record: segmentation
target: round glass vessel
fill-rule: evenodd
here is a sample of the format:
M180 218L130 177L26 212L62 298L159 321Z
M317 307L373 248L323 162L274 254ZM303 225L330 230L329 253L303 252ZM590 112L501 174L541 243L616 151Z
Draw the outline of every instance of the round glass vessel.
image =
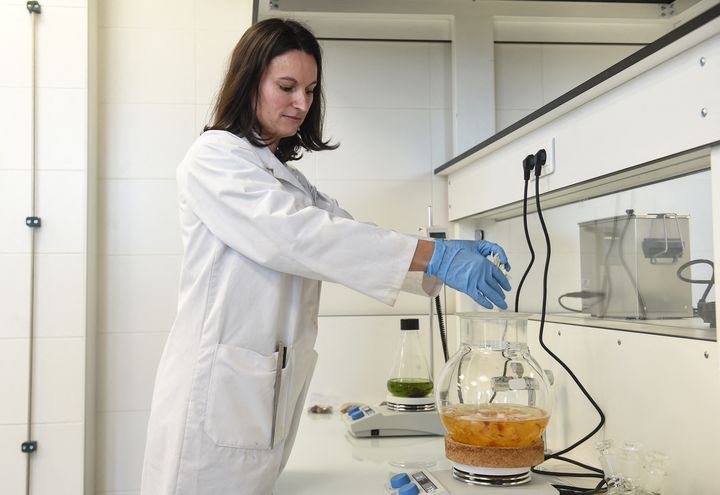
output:
M436 406L450 438L461 444L482 447L520 448L529 447L537 443L549 422L553 402L547 376L529 352L527 344L527 315L518 313L459 313L460 348L446 364L436 383Z

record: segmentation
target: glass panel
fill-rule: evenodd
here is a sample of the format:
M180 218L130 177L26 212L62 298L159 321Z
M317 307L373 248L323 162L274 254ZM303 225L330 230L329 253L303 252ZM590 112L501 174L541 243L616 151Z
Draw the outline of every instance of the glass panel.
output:
M713 255L710 170L704 170L696 173L542 211L551 238L552 256L548 279L547 314L556 319L582 318L582 324L620 327L632 330L711 340L715 340L714 317L715 290L707 283L713 276ZM504 246L510 259L513 290L507 297L511 309L515 309L515 290L531 257L525 240L522 216L500 221L489 219L475 220L475 227L485 230L485 237ZM523 286L519 306L519 311L539 313L541 309L542 278L545 259L545 241L536 213L528 216L528 225L536 255L535 263Z

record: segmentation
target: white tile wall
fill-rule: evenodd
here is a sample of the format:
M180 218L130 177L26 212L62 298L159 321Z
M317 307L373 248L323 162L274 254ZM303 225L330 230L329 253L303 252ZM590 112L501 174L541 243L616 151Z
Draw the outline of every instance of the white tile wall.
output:
M543 71L542 45L495 44L495 84L496 109L509 109L520 110L542 107L543 97L542 75Z
M99 233L99 252L111 255L134 254L181 254L180 232L177 217L176 185L174 180L166 179L156 180L101 180L99 184L100 218L104 224Z
M320 180L329 179L355 180L359 179L404 181L421 179L430 180L431 143L430 138L430 113L428 109L358 108L328 108L327 135L341 143L337 150L318 153L318 175Z
M101 412L97 414L97 451L99 455L96 473L96 493L106 492L139 490L141 477L146 431L149 412Z
M85 333L85 290L86 279L85 256L81 254L41 254L36 257L35 273L36 277L36 302L35 335L39 337L83 337Z
M85 373L85 340L81 338L45 338L37 339L35 345L33 396L33 423L50 423L81 422L84 417L84 390L83 386Z
M31 169L31 135L30 130L31 120L30 116L31 98L31 92L29 88L11 87L1 87L0 92L0 106L3 110L0 114L0 170L13 169ZM0 19L4 12L0 6ZM0 32L4 29L0 26Z
M75 495L83 491L84 468L85 346L85 247L87 130L87 63L88 14L86 0L51 0L42 3L42 15L30 16L24 2L4 2L0 7L0 58L4 61L0 75L0 187L0 335L0 489L1 493L24 493L27 456L20 451L21 442L27 440L26 428L30 370L28 351L30 276L30 230L24 224L25 217L31 214L31 69L31 24L36 20L36 147L37 153L36 214L42 218L43 227L36 231L34 368L33 373L33 439L39 442L39 450L32 457L31 485L33 494Z
M196 65L196 103L209 104L214 103L223 80L224 75L227 70L232 51L242 33L237 30L208 30L197 30L196 39L196 48L197 52Z
M84 447L84 427L82 423L64 423L62 424L42 424L34 426L34 437L38 439L38 451L34 454L31 472L31 479L32 493L37 494L77 495L83 493L83 473L84 461L83 457Z
M24 455L20 453L20 447L23 442L27 440L26 431L26 425L8 425L0 424L0 480L2 480L2 488L4 493L13 494L25 493L26 471L26 459Z
M38 169L47 170L84 170L87 151L86 122L87 108L87 91L83 88L43 88L38 90L37 99L37 141L42 144L38 149L37 160Z
M149 374L149 370L156 369L168 332L150 334L141 333L121 334L99 334L97 343L98 361L98 382L106 385L98 390L97 407L98 412L119 411L147 411L151 401L154 382L154 374Z
M252 13L248 6L247 2L232 0L196 0L196 10L195 25L198 30L224 30L236 32L236 38L239 39L246 26L250 25L252 21Z
M28 229L23 220L31 214L31 201L30 197L31 185L31 175L29 171L0 171L0 232L4 232L0 239L0 253L22 253L30 251L30 242L31 236Z
M22 339L0 339L0 377L13 377L12 380L4 379L0 381L0 394L3 404L0 408L0 425L21 425L27 422L28 366L29 349L28 338ZM1 433L4 427L0 426ZM0 441L0 449L3 444Z
M16 2L12 5L0 5L0 53L4 67L13 69L0 71L0 87L29 87L32 67L29 46L29 42L31 34L31 21L25 3Z
M36 236L38 253L84 253L85 241L85 228L86 210L85 195L81 192L85 191L85 171L42 171L37 173L37 181L36 214L42 218L42 228L38 230Z
M190 104L129 104L105 104L100 106L99 143L99 168L98 173L100 178L159 178L174 179L176 167L183 157L187 149L198 134L195 118L195 106Z
M30 254L1 254L0 259L0 298L0 339L27 337L28 333L29 317L30 271Z
M139 0L104 0L98 2L98 24L100 28L116 27L125 28L129 27L138 28L171 29L193 29L195 13L195 0L161 0L150 2Z
M324 82L328 105L332 107L389 108L409 108L428 107L430 103L430 84L431 76L428 44L395 42L396 43L339 41L324 41L322 44L324 56L323 62ZM433 67L440 63L437 59Z
M37 27L37 86L42 87L67 88L87 88L87 12L85 8L73 8L50 6L43 6L42 13L38 18Z
M573 88L639 49L637 45L571 45L535 44L514 44L496 43L495 49L496 130L501 130Z
M542 72L543 104L551 101L576 86L638 50L641 46L629 45L543 45L541 58Z
M191 29L181 30L133 28L107 28L102 30L102 58L110 62L101 64L99 76L99 97L101 103L132 103L171 104L194 103L195 91L194 33ZM153 128L140 121L135 124L149 132L153 132Z
M98 308L98 330L103 333L152 332L166 333L170 328L175 317L181 256L177 255L167 255L147 256L135 255L131 256L103 256L99 275Z

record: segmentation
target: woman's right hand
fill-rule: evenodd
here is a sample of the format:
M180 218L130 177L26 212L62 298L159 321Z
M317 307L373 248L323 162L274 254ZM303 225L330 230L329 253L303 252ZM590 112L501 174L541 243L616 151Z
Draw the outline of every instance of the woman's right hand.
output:
M440 279L447 285L468 295L479 304L488 309L492 309L493 305L503 309L507 309L503 289L508 292L511 288L507 279L500 269L492 262L485 257L490 254L497 254L501 263L509 269L507 258L501 247L496 244L485 241L443 240L437 239L435 243L435 249L425 272Z

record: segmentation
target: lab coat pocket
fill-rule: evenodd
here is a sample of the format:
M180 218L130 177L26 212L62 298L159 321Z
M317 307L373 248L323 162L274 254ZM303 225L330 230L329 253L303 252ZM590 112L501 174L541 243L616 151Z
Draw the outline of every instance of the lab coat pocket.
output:
M276 406L275 387L280 385L281 374L277 373L278 352L266 356L244 348L218 344L216 350L209 386L205 422L205 431L216 445L235 448L259 450L272 448L273 422L283 416L277 415ZM283 429L281 425L275 424L275 435Z

